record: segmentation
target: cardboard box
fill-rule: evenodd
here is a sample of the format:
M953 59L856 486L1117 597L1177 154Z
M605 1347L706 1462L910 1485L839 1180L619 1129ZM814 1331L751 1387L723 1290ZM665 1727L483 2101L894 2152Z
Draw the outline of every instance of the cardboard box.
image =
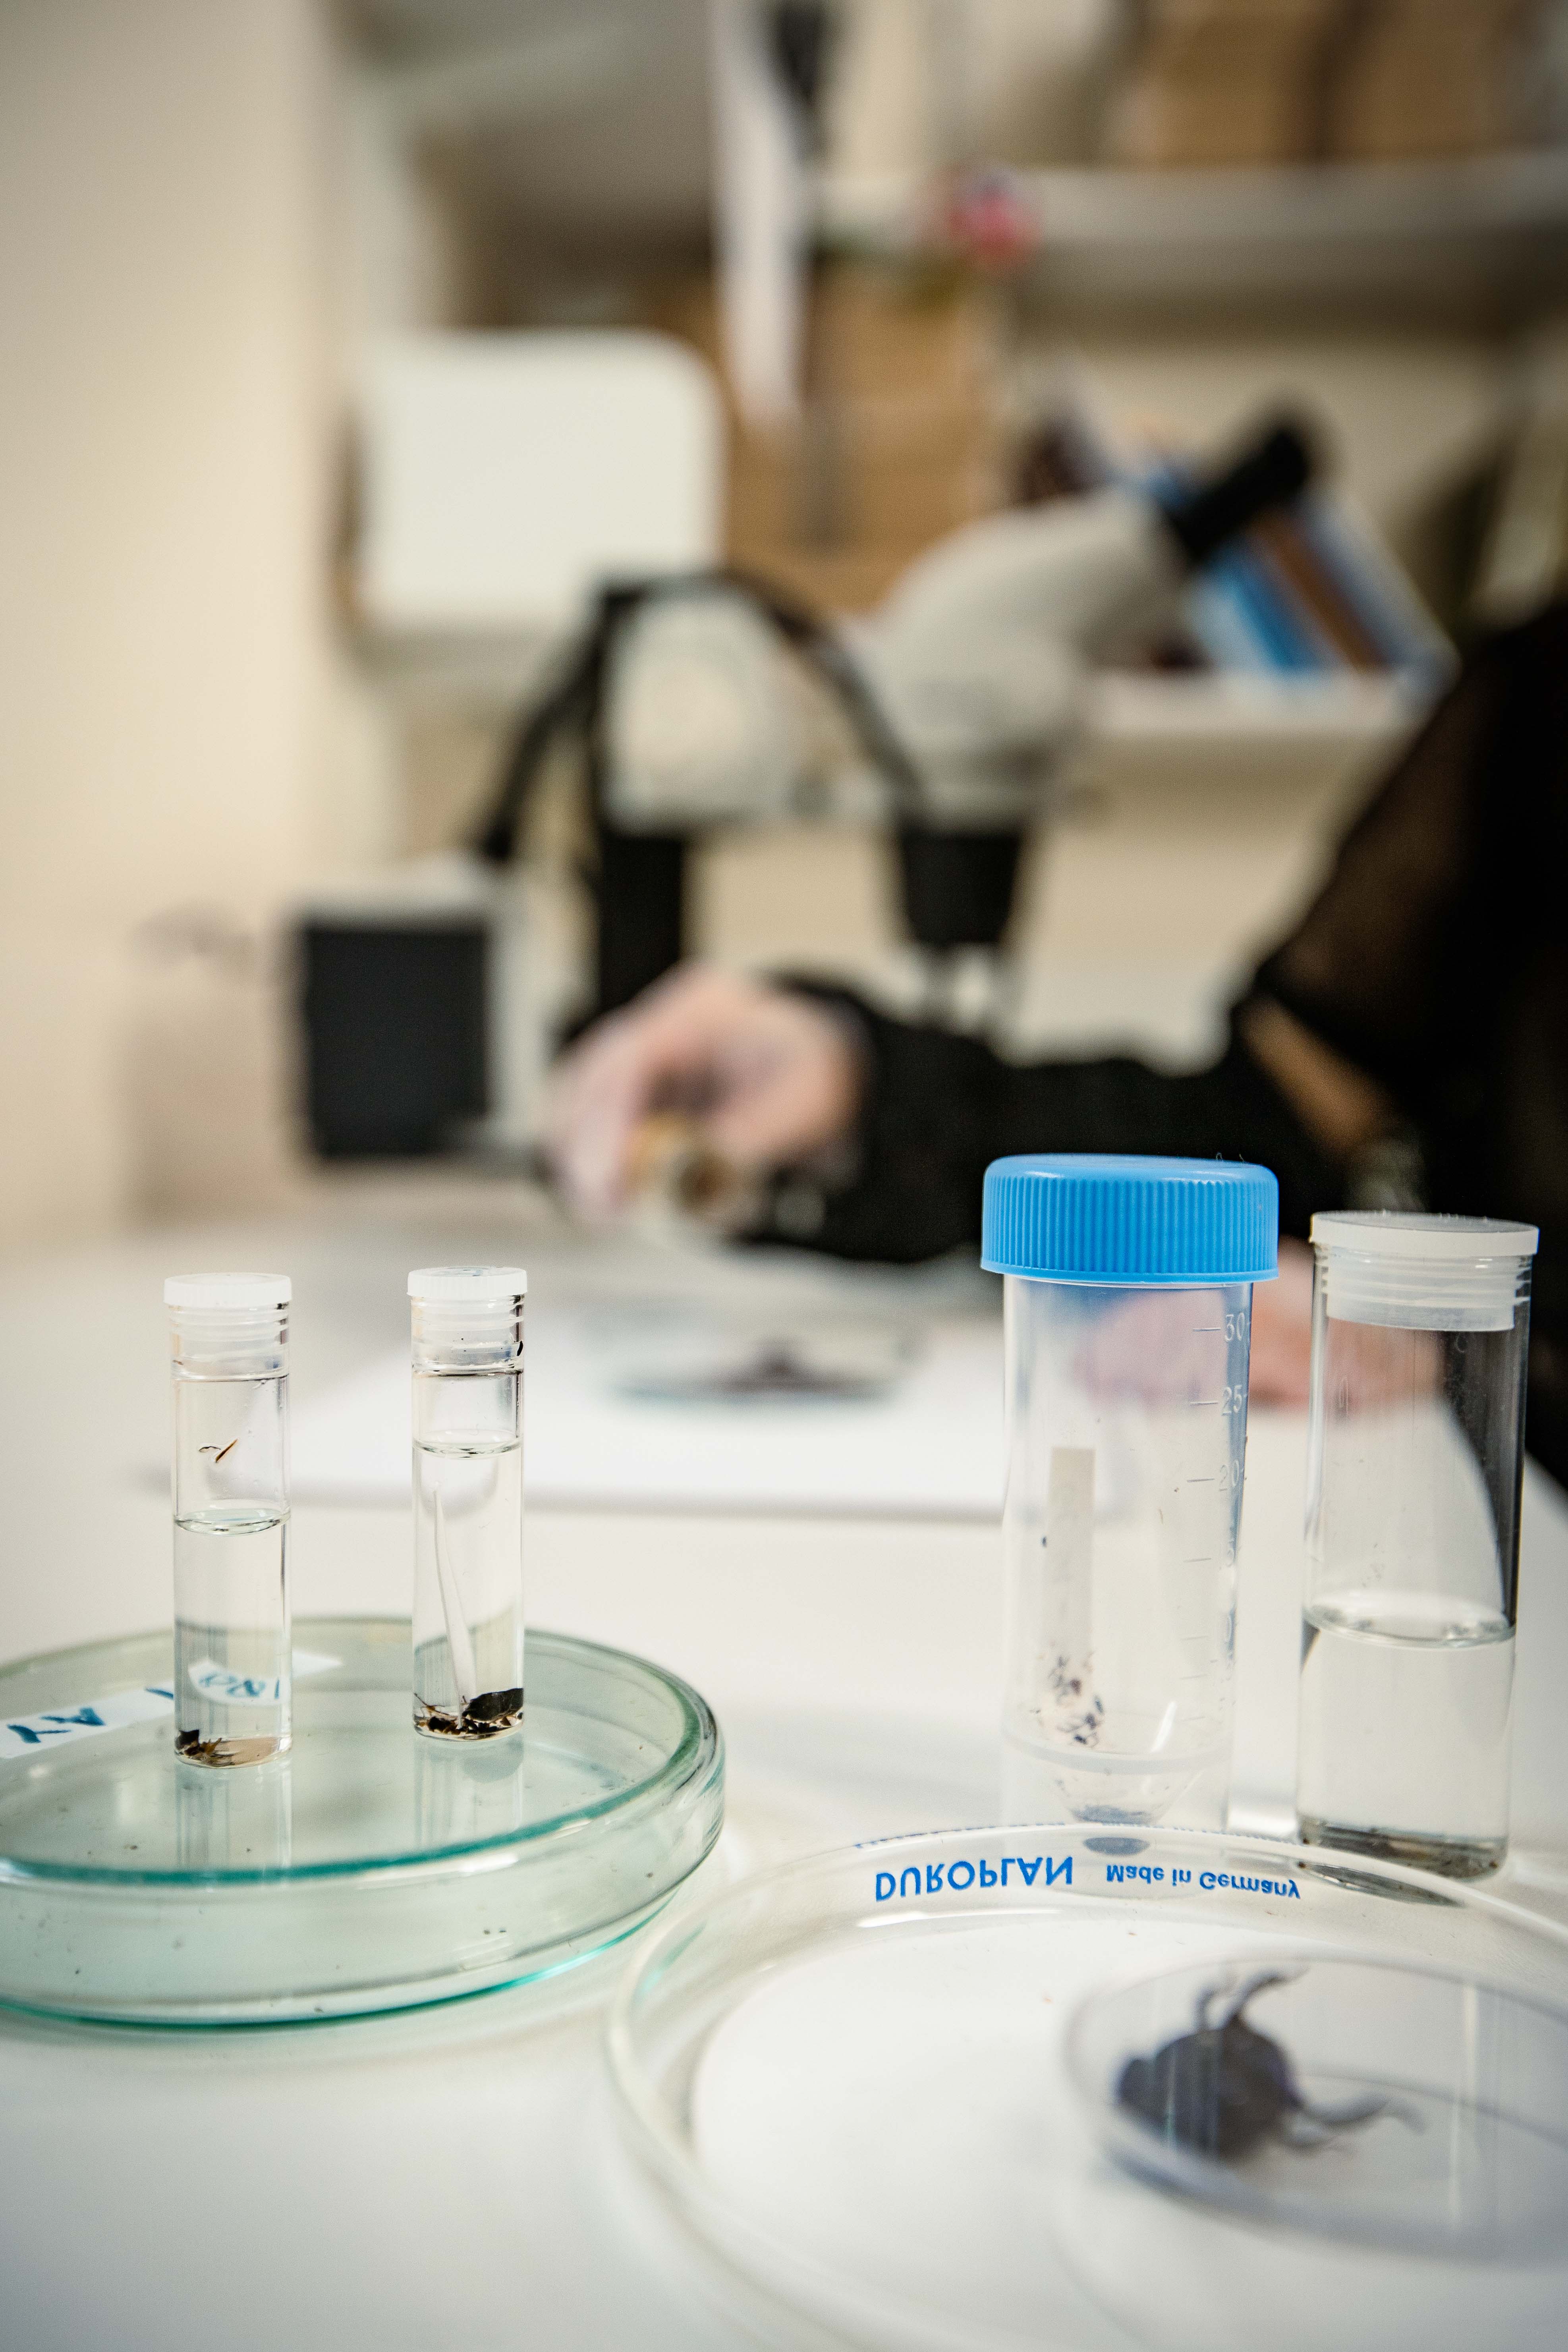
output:
M900 574L935 539L1003 503L1002 437L994 388L997 373L993 304L984 289L917 280L857 265L837 265L822 273L814 293L808 343L806 404L798 424L764 431L742 418L726 386L729 435L727 558L825 610L858 611L879 602ZM653 322L692 341L723 376L712 286L704 278L668 289L658 304Z
M1142 167L1286 163L1311 156L1321 146L1324 76L1342 16L1343 0L1152 0L1128 87L1116 111L1115 148L1119 161Z
M1336 72L1328 107L1328 147L1333 154L1369 160L1445 156L1483 152L1508 144L1512 127L1510 83L1514 43L1523 14L1516 0L1385 0L1352 26Z

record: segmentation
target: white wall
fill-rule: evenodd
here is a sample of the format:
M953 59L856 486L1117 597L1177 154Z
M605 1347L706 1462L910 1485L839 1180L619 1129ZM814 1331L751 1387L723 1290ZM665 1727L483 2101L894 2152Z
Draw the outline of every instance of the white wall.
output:
M171 903L199 902L252 919L322 860L349 851L370 820L362 805L335 806L332 773L353 730L332 661L327 597L334 390L330 341L332 58L321 14L310 0L9 0L0 17L0 1241L107 1226L126 1212L133 1181L125 1039L133 927Z

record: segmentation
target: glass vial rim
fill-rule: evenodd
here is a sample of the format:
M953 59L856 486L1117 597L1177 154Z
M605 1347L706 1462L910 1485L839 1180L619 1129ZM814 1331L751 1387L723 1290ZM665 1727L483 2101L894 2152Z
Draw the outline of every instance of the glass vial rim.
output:
M526 1270L517 1267L418 1268L408 1276L413 1366L416 1372L493 1375L521 1371L523 1349L523 1318L527 1283Z
M286 1372L292 1280L288 1276L245 1273L170 1276L163 1287L175 1377L220 1379L279 1377Z
M1522 1222L1426 1211L1347 1210L1314 1213L1310 1235L1314 1246L1401 1262L1460 1263L1534 1258L1539 1245L1539 1228Z
M1412 1221L1394 1232L1380 1232L1374 1224L1318 1216L1311 1226L1318 1289L1330 1320L1428 1331L1500 1332L1516 1328L1518 1310L1531 1301L1536 1229L1494 1225L1484 1220L1444 1220L1440 1228Z
M423 1304L501 1307L525 1297L528 1287L527 1270L520 1266L432 1266L412 1270L406 1278L409 1300Z
M262 1310L291 1304L291 1277L286 1274L248 1272L208 1272L197 1274L167 1276L163 1286L163 1304L174 1310L222 1313Z

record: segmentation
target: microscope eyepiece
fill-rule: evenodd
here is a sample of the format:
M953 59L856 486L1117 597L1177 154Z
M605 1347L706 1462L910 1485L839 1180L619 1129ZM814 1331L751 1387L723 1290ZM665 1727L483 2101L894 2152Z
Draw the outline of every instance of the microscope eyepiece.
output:
M1265 513L1293 499L1310 481L1315 469L1314 451L1303 428L1289 419L1277 421L1220 476L1180 491L1163 502L1164 519L1190 564L1195 570Z

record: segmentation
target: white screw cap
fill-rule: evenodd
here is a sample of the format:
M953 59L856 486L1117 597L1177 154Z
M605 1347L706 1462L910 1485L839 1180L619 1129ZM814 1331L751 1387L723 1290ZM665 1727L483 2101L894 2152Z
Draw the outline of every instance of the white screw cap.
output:
M407 1289L411 1301L460 1305L497 1301L526 1295L528 1284L526 1269L514 1266L482 1267L427 1267L409 1273Z
M291 1300L291 1278L286 1275L247 1272L215 1272L168 1277L163 1289L165 1306L184 1309L252 1312L289 1305Z
M1326 1311L1331 1319L1420 1330L1499 1332L1515 1328L1519 1301L1529 1294L1530 1264L1539 1244L1537 1228L1520 1223L1418 1213L1338 1212L1314 1215L1310 1229L1325 1286Z
M1522 1258L1535 1255L1540 1234L1534 1225L1491 1219L1414 1212L1351 1211L1315 1213L1310 1232L1313 1244L1389 1259L1468 1262L1489 1258Z

